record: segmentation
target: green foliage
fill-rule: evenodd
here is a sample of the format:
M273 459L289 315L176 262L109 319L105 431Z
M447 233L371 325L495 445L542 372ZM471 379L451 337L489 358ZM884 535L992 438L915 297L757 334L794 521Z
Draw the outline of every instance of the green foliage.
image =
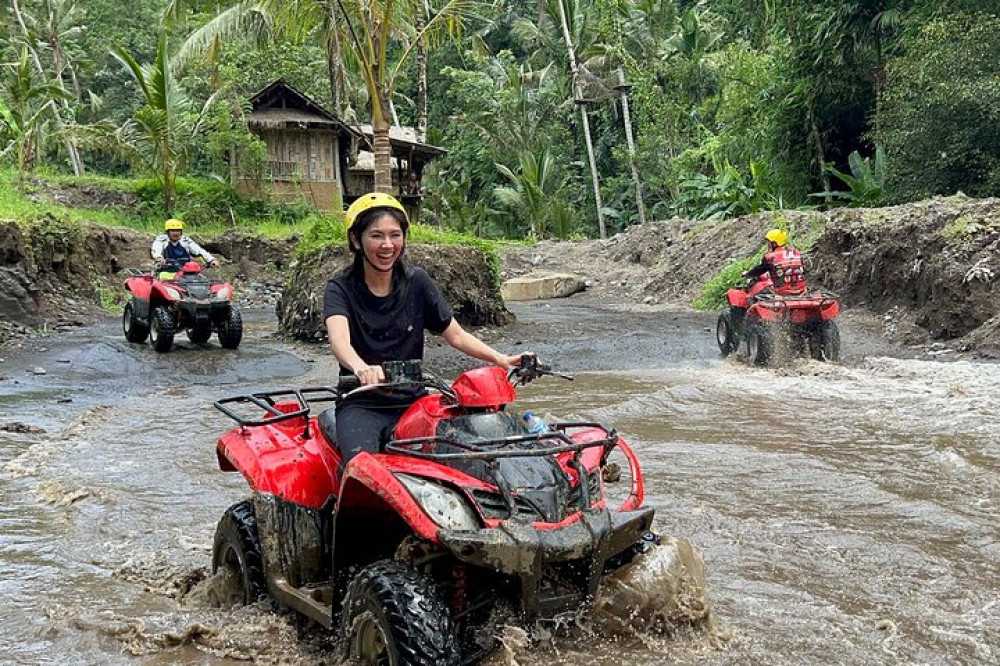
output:
M681 182L677 205L680 212L699 219L722 219L781 207L780 198L772 192L766 178L767 174L763 164L751 161L746 175L727 161L715 160L712 176L694 172Z
M156 180L135 180L92 175L82 177L48 174L38 176L33 187L36 191L33 198L29 199L12 187L14 176L10 170L0 169L0 217L15 219L46 217L69 220L76 224L97 223L112 226L124 226L152 233L161 231L164 218L162 211L162 190ZM234 228L267 236L282 237L304 230L318 214L310 207L300 204L289 204L239 197L229 185L214 180L181 178L177 182L178 197L177 214L200 233L220 233ZM139 200L127 207L104 206L100 211L43 203L44 191L50 187L86 187L134 194Z
M704 286L701 293L691 304L697 310L717 310L726 307L725 293L744 281L740 273L758 265L765 251L761 250L754 256L730 263L709 279Z
M1000 190L1000 78L1000 18L983 13L942 16L929 21L905 41L905 52L889 63L883 116L886 152L891 156L890 187L894 200L903 201L939 194L948 195L960 190L971 196L993 196Z
M830 165L825 165L824 169L838 178L849 187L850 191L837 191L816 193L809 195L815 197L830 197L848 202L850 207L872 207L882 205L887 199L886 183L887 179L886 160L885 153L882 147L878 145L874 159L862 158L857 151L852 152L849 158L851 174L845 174Z

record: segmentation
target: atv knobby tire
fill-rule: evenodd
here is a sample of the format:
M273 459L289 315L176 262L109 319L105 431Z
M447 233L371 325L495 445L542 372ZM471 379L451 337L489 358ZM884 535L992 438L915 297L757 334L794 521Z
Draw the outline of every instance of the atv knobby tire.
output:
M171 311L163 307L156 307L152 310L151 317L151 324L149 334L149 340L151 345L155 351L162 353L168 352L172 348L175 333L176 319Z
M147 324L138 319L135 312L134 298L130 302L125 305L122 322L123 332L127 341L134 343L142 343L146 341L150 330Z
M839 329L837 325L834 321L823 321L816 329L809 342L810 349L810 353L813 359L822 361L835 362L839 362L841 345L840 338Z
M391 666L457 666L461 661L455 629L448 606L440 594L433 578L401 562L379 561L361 570L352 580L347 591L342 618L342 629L346 644L349 662L353 664L375 664Z
M751 364L761 366L766 365L772 356L774 343L772 334L763 324L755 323L750 328L747 337L747 354L748 360Z
M218 337L220 345L224 348L229 349L236 349L242 340L243 330L241 314L237 307L231 306L225 318L218 323Z
M724 357L732 353L736 348L738 344L738 340L735 330L732 312L728 310L720 313L717 322L716 333L717 343L721 352Z
M209 340L212 334L212 329L210 325L206 325L204 326L192 327L187 330L187 336L192 343L199 344L204 344Z
M251 501L245 500L232 506L225 512L216 529L213 548L212 571L215 577L214 590L221 605L226 608L241 604L247 605L256 601L266 593L266 587L254 509Z

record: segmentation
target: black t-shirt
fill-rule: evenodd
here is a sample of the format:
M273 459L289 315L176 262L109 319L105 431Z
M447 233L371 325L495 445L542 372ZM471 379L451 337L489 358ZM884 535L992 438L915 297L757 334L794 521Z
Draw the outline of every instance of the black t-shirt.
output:
M383 297L374 295L368 288L362 276L349 269L344 273L328 281L324 296L324 321L333 315L342 315L348 318L351 344L361 358L371 366L387 361L423 359L424 330L441 335L450 324L454 315L436 284L424 270L400 260L394 269L391 294ZM341 367L341 374L351 374L346 368Z

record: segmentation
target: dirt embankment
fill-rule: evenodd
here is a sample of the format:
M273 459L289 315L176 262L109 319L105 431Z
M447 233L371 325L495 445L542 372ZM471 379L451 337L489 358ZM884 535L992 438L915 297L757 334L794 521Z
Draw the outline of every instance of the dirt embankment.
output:
M126 229L111 229L94 225L82 230L55 228L43 231L32 230L27 237L17 224L0 222L0 341L38 329L57 329L88 324L106 306L125 302L123 268L150 269L149 248L152 236ZM303 259L295 257L296 238L277 240L243 236L234 232L212 239L198 239L221 263L219 276L234 283L241 305L276 305L281 333L298 339L311 340L326 336L321 319L323 293L326 281L350 262L348 249L336 247ZM433 246L411 245L407 251L411 259L432 274L461 321L472 326L507 324L514 318L503 306L494 275L481 249L467 246Z
M103 307L123 302L125 295L122 270L128 268L148 269L152 266L149 253L152 236L131 230L93 225L80 229L71 229L58 226L34 228L25 235L20 226L10 221L0 221L0 341L38 329L49 330L86 325L104 312ZM235 283L247 302L276 303L284 282L284 274L296 240L272 241L244 237L234 233L202 242L203 246L222 260L221 276Z
M543 241L532 247L512 246L503 255L502 279L540 271L570 271L587 278L588 292L575 298L608 307L642 311L690 301L698 296L707 281L728 263L755 254L766 229L779 224L791 230L793 241L807 249L810 281L840 293L846 307L875 313L884 321L883 334L902 344L942 344L1000 359L1000 309L997 305L996 280L1000 265L1000 199L976 200L958 196L881 209L839 209L826 212L783 211L709 223L675 219L633 227L611 239L574 242ZM100 301L122 292L119 269L148 266L149 235L94 226L79 238L46 237L45 242L27 242L15 224L0 222L0 338L23 327L54 327L87 323ZM277 242L231 234L202 243L208 250L223 257L222 275L236 283L242 302L277 304L282 334L307 339L321 337L321 299L325 281L350 260L345 249L336 247L304 261L293 262L296 239ZM496 293L490 269L481 252L472 248L412 245L408 250L411 259L431 272L465 324L499 326L512 320Z
M806 248L810 282L841 294L845 307L863 309L882 317L885 335L903 344L941 344L1000 359L1000 308L997 297L997 279L1000 273L1000 199L979 200L958 196L881 209L838 209L825 212L787 211L748 216L712 223L676 219L637 226L604 241L542 242L530 248L513 248L504 256L504 278L551 270L571 271L584 277L590 286L587 297L610 307L652 309L697 298L706 282L728 263L753 255L761 246L763 233L773 225L789 228L794 242Z

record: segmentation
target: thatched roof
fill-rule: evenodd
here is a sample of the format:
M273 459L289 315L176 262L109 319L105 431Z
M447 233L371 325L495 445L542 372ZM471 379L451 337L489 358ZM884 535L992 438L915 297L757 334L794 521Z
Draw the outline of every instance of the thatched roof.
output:
M359 138L360 134L312 99L283 80L279 78L250 97L252 110L248 120L248 125L255 128L270 129L292 128L301 129L315 128L328 129L346 133L352 137Z

